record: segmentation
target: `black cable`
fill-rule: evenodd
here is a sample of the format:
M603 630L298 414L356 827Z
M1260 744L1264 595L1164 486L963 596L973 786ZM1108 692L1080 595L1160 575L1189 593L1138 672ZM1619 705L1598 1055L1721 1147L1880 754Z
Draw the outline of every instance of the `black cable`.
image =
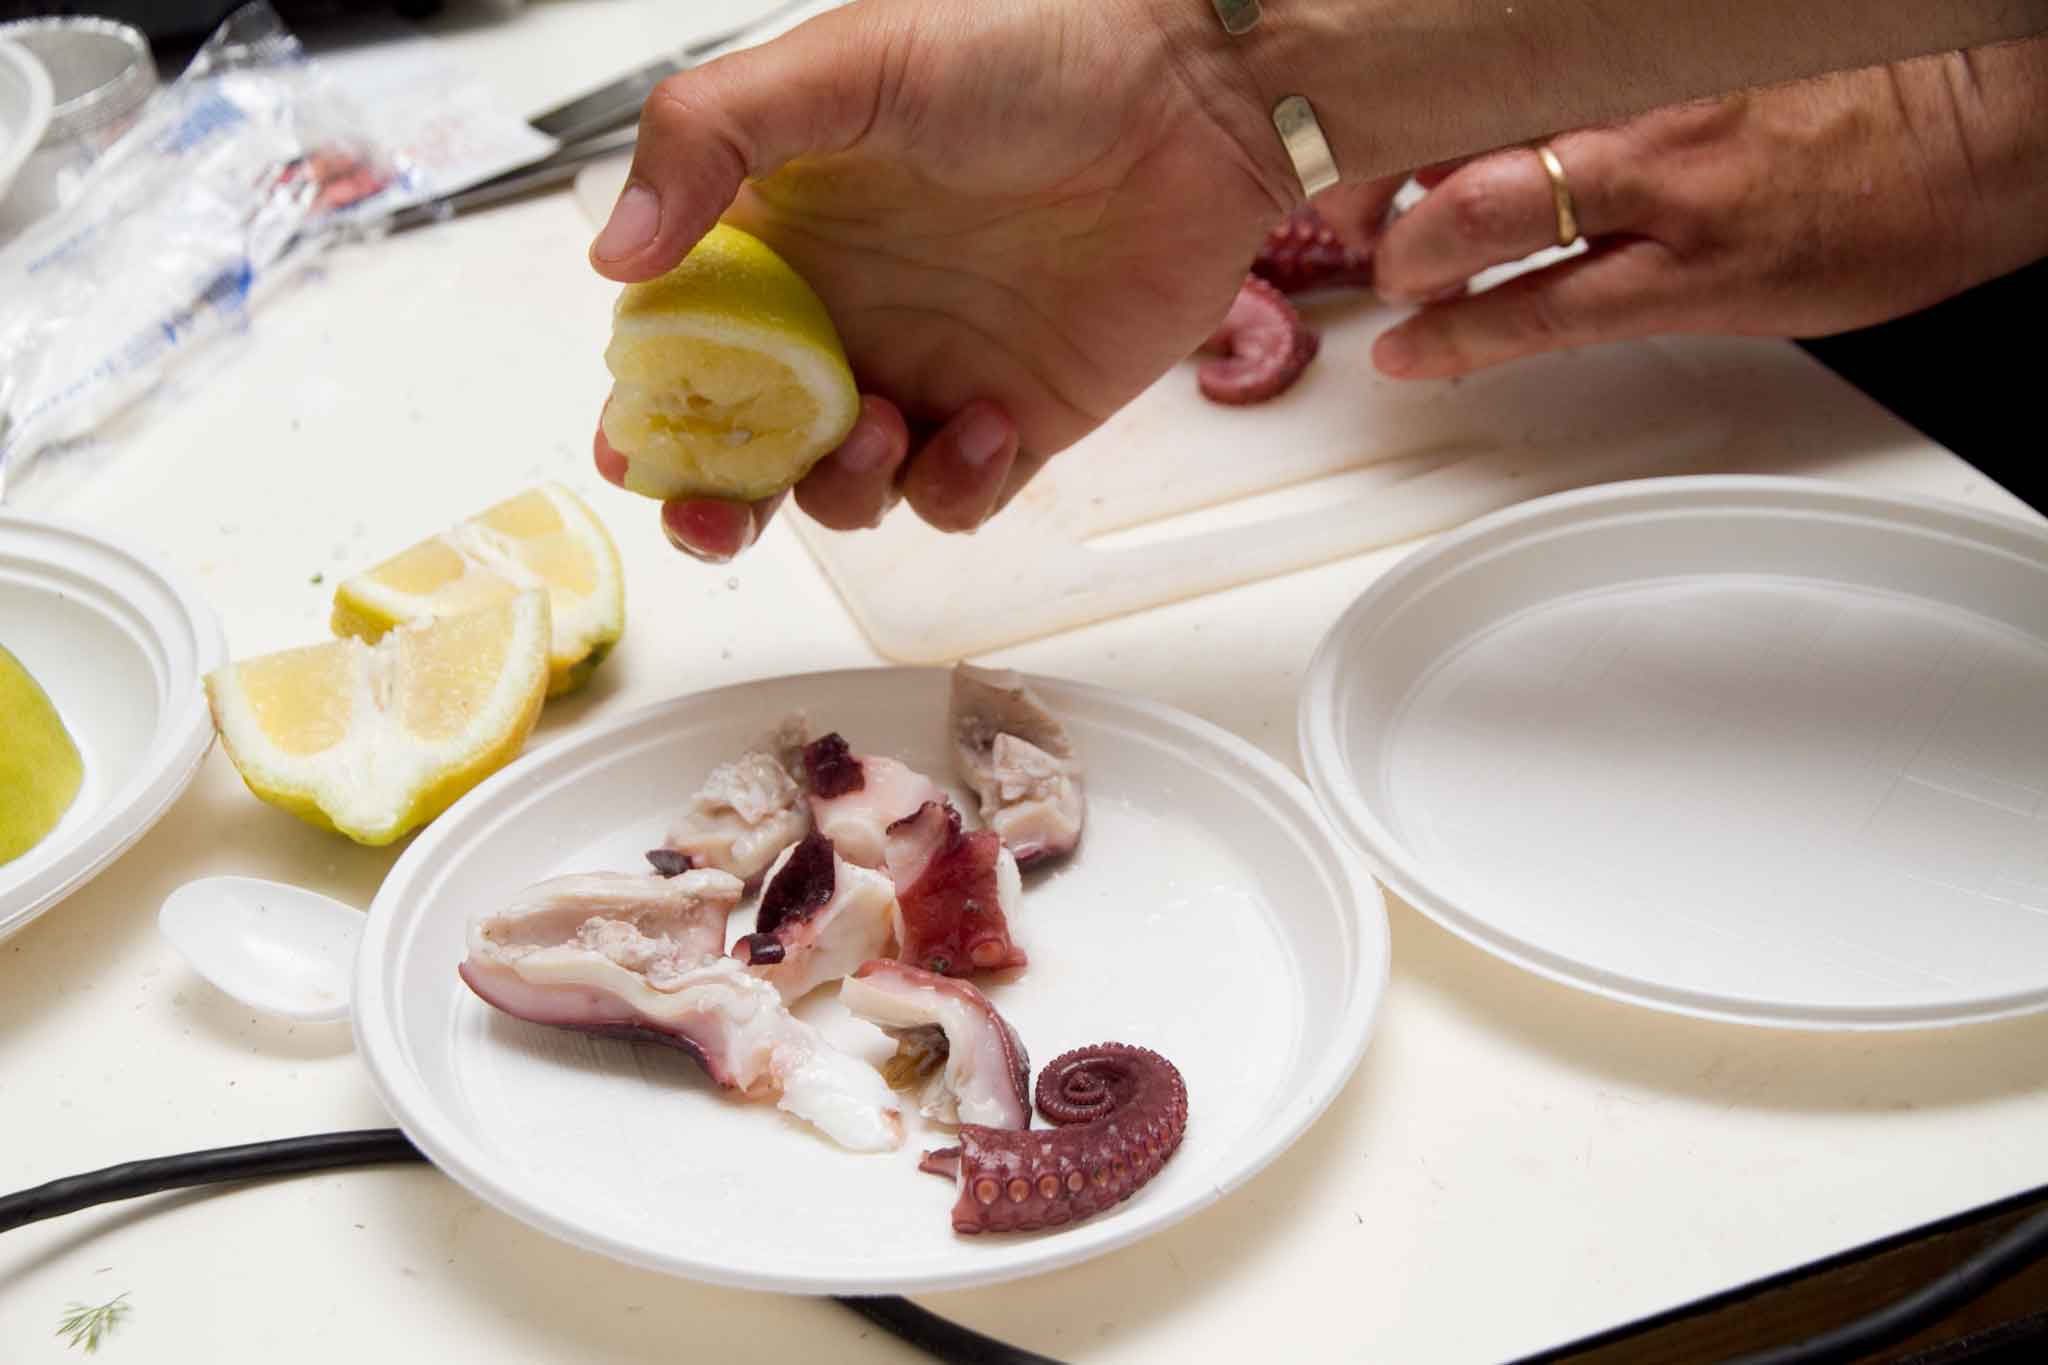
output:
M327 1169L427 1159L397 1129L380 1129L330 1133L218 1148L126 1163L53 1181L0 1198L0 1232L102 1204L169 1190L227 1183ZM835 1301L914 1347L952 1365L1061 1365L1056 1360L977 1333L896 1296L835 1297Z
M953 1365L1060 1365L1054 1359L975 1332L897 1296L859 1297L834 1296L838 1303L879 1326L911 1345Z
M2048 1209L2020 1221L1999 1238L1910 1295L1883 1308L1804 1341L1740 1356L1727 1365L1819 1365L1851 1359L1897 1342L1976 1297L2048 1253Z
M23 1225L101 1204L168 1190L344 1167L425 1159L397 1129L329 1133L205 1150L127 1163L53 1181L0 1198L0 1234Z

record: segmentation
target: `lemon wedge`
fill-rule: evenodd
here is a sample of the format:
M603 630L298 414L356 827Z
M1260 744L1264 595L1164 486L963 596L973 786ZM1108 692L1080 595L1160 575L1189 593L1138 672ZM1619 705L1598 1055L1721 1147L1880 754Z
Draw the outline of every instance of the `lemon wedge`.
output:
M522 591L541 589L548 593L552 624L549 695L560 695L582 686L620 637L624 627L623 577L617 549L607 530L583 502L562 485L550 483L530 489L437 536L414 545L337 587L331 625L335 634L375 641L396 625L454 615L510 599Z
M802 278L766 245L743 231L717 224L676 268L659 278L625 287L617 303L606 363L615 380L603 421L605 439L627 460L625 487L648 496L761 499L787 489L846 436L859 413L859 396L840 341L823 304Z
M35 846L55 828L76 797L83 780L83 758L46 693L9 650L0 645L0 865L13 860Z
M530 590L469 613L395 628L376 644L344 639L235 662L206 677L208 698L228 756L257 797L366 845L387 844L429 820L519 752L538 718L549 678L550 619L547 594Z

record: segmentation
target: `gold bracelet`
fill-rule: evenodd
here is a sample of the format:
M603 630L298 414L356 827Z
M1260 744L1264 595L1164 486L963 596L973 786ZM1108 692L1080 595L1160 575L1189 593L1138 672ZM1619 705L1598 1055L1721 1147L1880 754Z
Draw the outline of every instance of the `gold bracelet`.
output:
M1340 178L1331 149L1308 98L1294 93L1283 97L1273 106L1271 117L1306 197L1337 184ZM1226 34L1239 37L1255 28L1262 16L1260 0L1211 0Z

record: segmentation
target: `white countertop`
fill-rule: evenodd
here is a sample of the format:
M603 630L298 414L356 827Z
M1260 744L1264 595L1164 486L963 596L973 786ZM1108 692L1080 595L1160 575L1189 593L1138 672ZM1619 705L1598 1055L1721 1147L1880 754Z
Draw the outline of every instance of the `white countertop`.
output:
M920 1300L960 1322L1050 1355L1086 1361L1494 1360L1545 1347L2048 1181L2048 1018L1894 1035L1775 1033L1653 1014L1575 992L1501 964L1395 903L1393 981L1367 1058L1326 1116L1275 1165L1214 1208L1136 1247L1038 1279ZM563 479L611 524L627 564L630 619L625 641L585 694L548 706L537 740L663 697L751 677L879 662L794 534L779 526L740 565L710 570L672 552L656 531L652 504L601 485L588 462L611 289L584 266L587 225L564 193L340 253L171 394L113 427L72 469L24 489L24 509L60 511L156 547L210 593L237 656L321 639L336 578L539 478ZM917 1354L832 1304L703 1287L614 1264L531 1231L425 1167L394 1167L109 1206L23 1229L0 1240L0 1336L9 1365L76 1359L53 1334L62 1306L128 1291L134 1314L101 1350L109 1361L434 1359L439 1361L914 1360ZM108 872L0 947L0 1190L142 1156L387 1122L341 1026L291 1026L240 1010L190 973L154 929L157 906L181 882L219 872L294 880L365 906L397 853L356 848L253 801L218 749L169 817ZM1316 642L1345 605L1404 551L1395 548L1005 650L995 662L1146 693L1227 726L1293 765L1296 686ZM449 46L527 112L759 6L537 4L492 27L443 22ZM1838 450L1796 451L1799 471L2018 510L2018 502L1906 428L1876 415Z

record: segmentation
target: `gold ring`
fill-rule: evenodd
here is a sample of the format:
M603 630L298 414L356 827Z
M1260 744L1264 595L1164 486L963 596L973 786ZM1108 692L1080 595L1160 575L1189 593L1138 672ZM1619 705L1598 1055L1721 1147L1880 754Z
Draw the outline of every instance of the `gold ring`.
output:
M1557 247L1570 246L1581 235L1573 198L1562 163L1547 144L1538 144L1535 150L1550 181L1556 218Z

